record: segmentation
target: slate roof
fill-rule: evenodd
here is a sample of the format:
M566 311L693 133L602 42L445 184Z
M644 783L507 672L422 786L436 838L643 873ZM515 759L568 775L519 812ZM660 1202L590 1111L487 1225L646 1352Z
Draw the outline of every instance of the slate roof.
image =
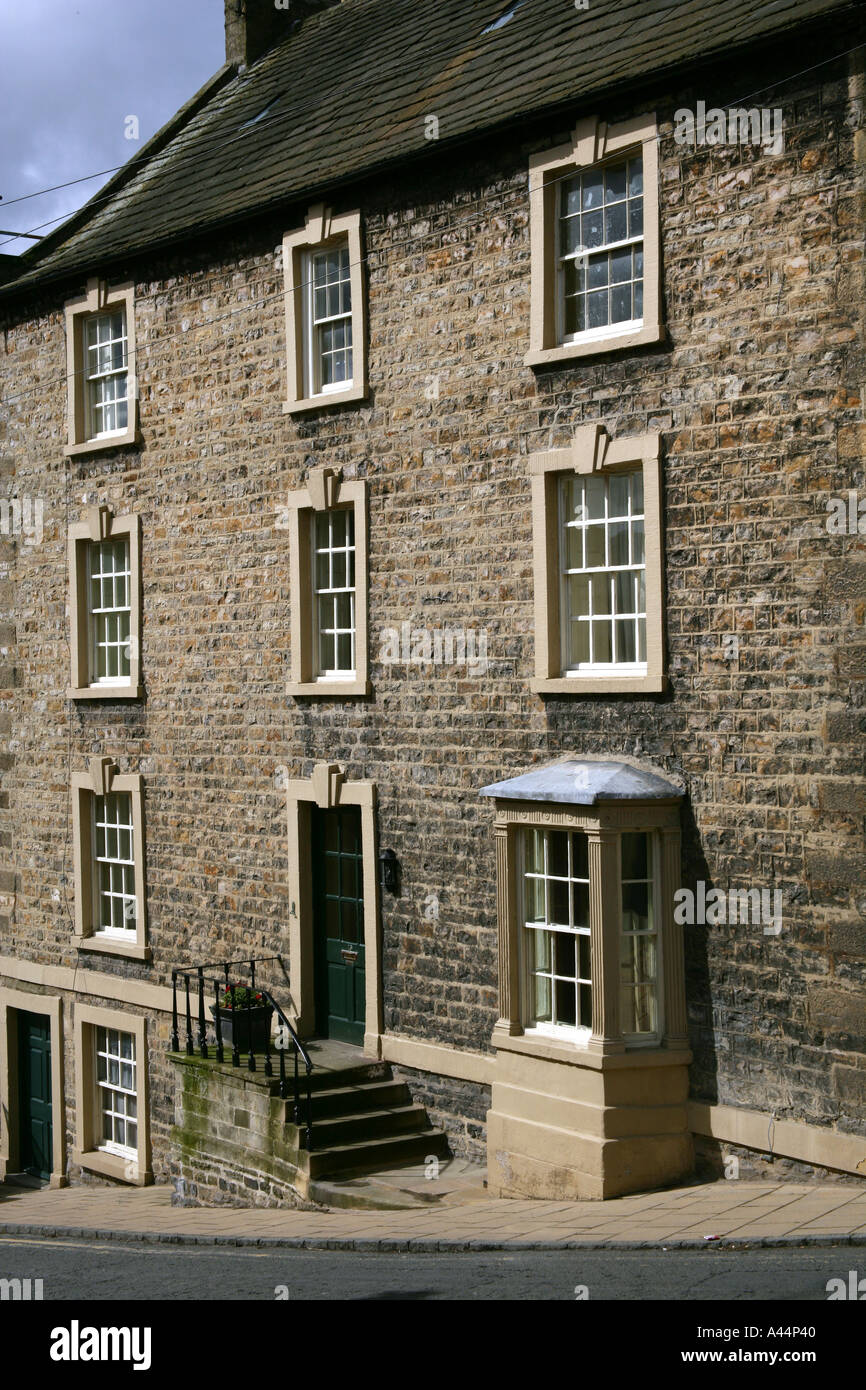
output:
M505 800L523 800L592 806L601 801L633 800L680 801L683 793L672 783L657 775L621 762L597 760L567 760L482 788L480 795Z
M743 46L819 16L858 9L853 0L591 0L587 10L576 10L571 0L345 0L305 20L300 29L241 73L225 67L144 150L63 226L20 259L22 275L2 291L99 268L116 259L181 240L327 190L396 163L424 158L485 131L567 104L585 108L597 95ZM425 138L425 116L439 117L439 141Z

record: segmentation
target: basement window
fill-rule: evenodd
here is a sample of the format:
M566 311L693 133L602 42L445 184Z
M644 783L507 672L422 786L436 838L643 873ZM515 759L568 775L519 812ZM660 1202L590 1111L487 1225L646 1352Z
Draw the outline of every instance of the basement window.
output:
M73 1161L82 1168L117 1181L139 1186L151 1183L147 1072L147 1022L144 1016L76 1003L74 1019L76 1082L75 1139Z

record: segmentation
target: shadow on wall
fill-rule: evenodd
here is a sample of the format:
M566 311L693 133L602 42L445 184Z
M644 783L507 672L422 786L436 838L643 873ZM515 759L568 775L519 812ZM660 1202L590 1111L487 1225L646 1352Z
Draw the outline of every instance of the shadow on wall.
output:
M683 926L686 1001L690 1043L694 1059L689 1069L690 1083L690 1097L715 1103L719 1100L718 1083L718 1058L713 1025L713 1011L707 943L708 929L706 925L696 924ZM698 881L710 885L710 874L690 800L686 795L681 807L682 853L682 887L695 891Z

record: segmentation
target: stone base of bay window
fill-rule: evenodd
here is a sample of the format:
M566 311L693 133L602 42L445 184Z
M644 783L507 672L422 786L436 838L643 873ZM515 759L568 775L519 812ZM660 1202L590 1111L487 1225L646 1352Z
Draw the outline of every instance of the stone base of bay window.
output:
M658 1049L609 1055L579 1053L554 1039L499 1038L490 1109L487 1118L488 1189L492 1197L528 1197L548 1199L603 1199L656 1188L687 1178L694 1166L693 1144L687 1117L689 1051Z

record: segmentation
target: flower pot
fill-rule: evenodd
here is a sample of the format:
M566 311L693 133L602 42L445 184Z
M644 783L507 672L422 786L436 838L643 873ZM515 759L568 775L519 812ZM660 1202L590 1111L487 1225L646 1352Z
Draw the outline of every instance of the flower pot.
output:
M241 1007L235 1010L220 1007L219 1011L222 1042L225 1047L232 1048L236 1042L240 1051L244 1053L263 1053L270 1039L272 1018L274 1010L270 1004L249 1009ZM212 1017L216 1018L216 1008L211 1004L210 1009Z

